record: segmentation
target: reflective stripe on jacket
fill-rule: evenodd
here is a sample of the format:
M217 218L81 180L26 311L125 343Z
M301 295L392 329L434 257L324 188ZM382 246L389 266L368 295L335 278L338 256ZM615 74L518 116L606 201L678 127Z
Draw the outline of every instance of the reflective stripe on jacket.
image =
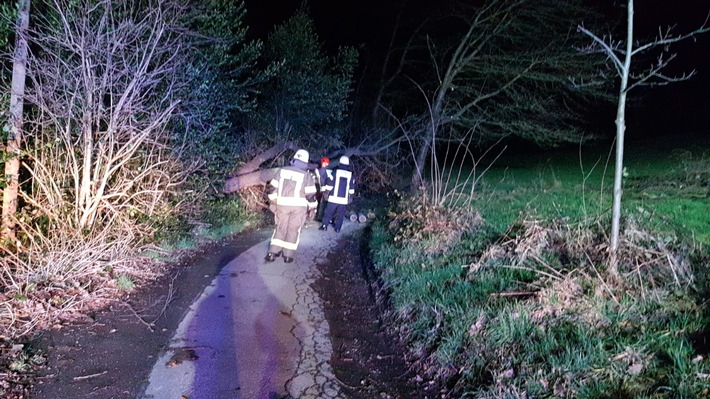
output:
M294 166L287 166L280 169L270 183L276 190L269 195L269 199L276 202L277 205L298 206L305 207L309 205L309 201L305 198L316 194L316 188L313 179L307 171Z
M328 202L344 205L347 205L349 200L350 195L354 195L355 191L355 187L351 170L336 168L332 173L332 178L329 178L328 181L324 187L325 190L329 190L330 194L328 198Z
M328 180L332 178L331 169L323 168L322 167L316 169L316 179L317 179L316 183L321 186L321 190L323 190Z

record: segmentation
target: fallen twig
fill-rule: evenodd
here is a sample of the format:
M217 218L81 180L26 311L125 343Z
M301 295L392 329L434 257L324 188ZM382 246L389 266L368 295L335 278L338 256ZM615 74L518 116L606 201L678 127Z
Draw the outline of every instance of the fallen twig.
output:
M526 296L533 295L536 293L533 291L520 291L518 292L510 292L494 293L490 294L490 297L501 297L520 296Z
M168 293L164 302L161 310L155 318L151 321L147 321L136 312L131 305L127 302L123 302L139 320L151 330L153 333L155 324L160 317L166 312L168 306L173 300L175 291L174 282L179 275L178 271L171 279L168 289Z
M133 308L128 302L124 302L122 303L128 307L128 308L136 317L142 324L146 325L151 332L154 332L154 324L150 322L145 321Z
M106 370L105 371L93 374L81 376L74 377L73 380L77 381L82 380L84 380L100 376L105 374L109 371Z

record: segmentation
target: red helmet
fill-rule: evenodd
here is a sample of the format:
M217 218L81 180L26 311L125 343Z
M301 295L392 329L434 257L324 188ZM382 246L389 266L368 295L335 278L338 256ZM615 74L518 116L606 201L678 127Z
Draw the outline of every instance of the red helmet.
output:
M322 157L320 161L322 165L323 164L329 165L330 161L328 157L323 157L323 159Z

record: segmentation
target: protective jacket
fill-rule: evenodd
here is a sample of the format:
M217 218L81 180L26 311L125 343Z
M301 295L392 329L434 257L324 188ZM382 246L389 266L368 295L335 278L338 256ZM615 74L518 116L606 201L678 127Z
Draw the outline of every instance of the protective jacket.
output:
M316 179L316 184L321 187L320 188L321 191L324 191L324 187L329 179L332 179L332 170L324 167L320 167L315 170L316 174L315 173Z
M301 207L316 206L315 197L316 191L316 187L310 174L308 173L306 164L298 160L294 160L291 165L283 167L277 172L275 177L271 180L270 184L274 189L268 196L270 201L274 202L278 206L297 206Z
M355 183L354 183L352 171L349 165L341 165L332 171L323 189L330 192L327 202L342 205L348 205L351 195L354 195L355 191Z
M307 169L307 164L295 158L291 165L281 168L270 182L272 189L268 196L270 201L275 204L274 217L277 225L270 241L269 253L274 254L282 253L285 259L293 257L298 247L301 229L306 220L309 207L316 208L317 204L315 197L316 189L313 179Z

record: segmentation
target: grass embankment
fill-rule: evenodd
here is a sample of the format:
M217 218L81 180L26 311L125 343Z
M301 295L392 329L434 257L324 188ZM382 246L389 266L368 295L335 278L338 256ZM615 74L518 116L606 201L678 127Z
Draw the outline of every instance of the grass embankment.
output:
M710 309L706 300L710 213L707 206L710 176L707 154L669 148L662 152L628 151L625 189L623 232L618 273L608 271L607 237L613 168L604 169L607 154L569 154L501 159L485 176L478 188L472 210L441 210L402 200L387 218L373 227L371 247L374 264L385 284L393 322L408 345L410 358L423 374L442 383L447 398L493 398L572 397L577 398L708 397L710 386Z

